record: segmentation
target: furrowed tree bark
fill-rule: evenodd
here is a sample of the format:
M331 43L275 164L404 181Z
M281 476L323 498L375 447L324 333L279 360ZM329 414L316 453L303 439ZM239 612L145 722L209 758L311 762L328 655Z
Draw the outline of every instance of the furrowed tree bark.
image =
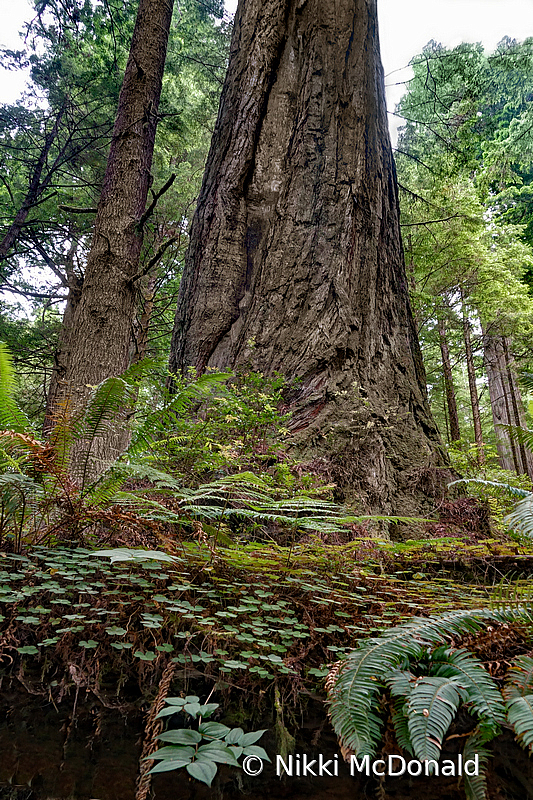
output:
M513 425L526 430L525 412L516 375L514 363L514 359L509 350L509 338L503 337L503 348L506 367L512 413ZM522 472L533 479L533 459L532 455L526 448L523 442L518 440L515 445L519 455L519 460Z
M460 440L461 436L458 412L450 356L446 334L446 324L444 319L438 319L438 331L442 362L446 404L447 412L447 418L449 422L449 439L451 442Z
M49 437L60 415L66 413L68 409L62 408L62 404L66 399L64 391L64 383L67 366L65 358L70 351L70 344L74 330L73 326L77 307L80 299L84 279L76 273L74 264L77 245L77 239L76 232L71 228L71 245L65 261L65 280L68 287L68 291L57 348L54 354L54 362L46 399L46 406L43 427L43 433L45 437Z
M142 219L152 178L150 173L157 125L157 115L172 12L172 0L140 0L128 62L121 91L104 180L96 217L93 239L87 262L81 296L75 312L72 331L68 338L68 352L63 354L62 360L66 365L63 386L63 397L70 395L76 407L82 407L88 395L89 388L109 377L118 375L128 367L137 291L136 280L143 238ZM124 434L99 439L94 454L101 468L116 457L125 443Z
M504 469L514 471L518 474L531 474L532 457L530 452L521 447L502 426L513 425L525 428L525 415L517 381L514 372L509 355L509 344L501 335L494 335L485 329L484 334L484 359L487 376L498 453L500 464Z
M362 507L384 511L412 511L419 507L416 488L424 471L443 462L438 435L428 407L423 366L410 308L400 234L397 190L387 124L382 67L380 63L375 0L240 0L235 19L229 66L195 217L179 296L170 363L171 371L184 373L191 365L200 373L209 368L253 369L269 375L279 371L289 379L298 378L288 397L293 440L309 463L322 464L347 499L358 499Z

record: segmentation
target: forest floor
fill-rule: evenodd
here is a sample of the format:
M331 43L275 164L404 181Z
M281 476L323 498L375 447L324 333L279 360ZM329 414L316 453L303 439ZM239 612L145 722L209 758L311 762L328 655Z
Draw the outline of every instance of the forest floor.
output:
M102 552L86 547L31 547L19 554L0 552L0 681L5 698L20 688L58 706L64 700L71 709L95 697L101 706L135 714L150 708L165 670L173 663L172 693L214 697L229 716L248 730L268 719L273 743L281 753L310 715L316 720L315 745L327 723L324 681L333 663L353 649L357 641L414 616L428 616L460 608L489 608L526 602L530 597L530 577L533 570L533 547L499 534L480 533L473 518L471 501L461 500L443 510L440 521L430 525L433 538L395 542L360 536L351 541L331 543L312 536L286 547L271 541L220 547L200 538L178 541L168 538L160 551L131 551L124 547ZM494 624L461 641L497 679L515 655L531 652L531 630L523 625ZM9 780L8 758L0 775L0 783Z

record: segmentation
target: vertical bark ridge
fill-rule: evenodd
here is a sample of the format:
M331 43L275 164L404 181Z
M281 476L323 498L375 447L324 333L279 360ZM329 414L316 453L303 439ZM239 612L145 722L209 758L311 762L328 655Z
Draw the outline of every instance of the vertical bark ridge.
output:
M409 303L399 224L398 196L386 112L383 73L380 61L375 0L267 0L240 0L226 82L191 237L177 308L170 366L172 371L251 368L270 375L276 372L299 379L289 399L293 433L300 436L309 457L331 457L338 464L352 464L340 482L360 491L370 507L390 508L400 482L406 488L414 473L441 461L438 436L428 408L423 366ZM264 62L276 68L273 84L263 68L258 69L254 46L262 50ZM242 102L251 96L258 99L254 117ZM269 37L258 19L272 21ZM241 136L248 123L258 137Z

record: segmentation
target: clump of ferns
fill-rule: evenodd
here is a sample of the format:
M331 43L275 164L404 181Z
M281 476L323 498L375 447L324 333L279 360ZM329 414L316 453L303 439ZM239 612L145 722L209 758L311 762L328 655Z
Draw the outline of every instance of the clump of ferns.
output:
M141 421L134 430L126 451L115 461L107 465L96 463L95 444L99 438L117 425L117 420L124 419L125 411L134 410L139 380L147 366L138 364L121 377L109 378L94 388L84 409L79 411L71 409L67 401L56 416L48 441L42 441L29 420L14 401L15 377L10 355L5 345L0 342L0 545L6 542L19 552L24 538L36 544L51 541L56 537L82 542L87 531L117 523L134 524L140 520L157 521L160 517L170 522L178 519L157 502L141 501L135 494L120 491L130 476L139 476L153 480L174 482L171 477L143 465L140 457L150 446L155 434L169 417L181 414L229 376L222 374L207 375L186 386ZM77 455L74 466L70 460L74 450ZM119 507L121 511L113 516L113 509Z
M382 701L384 694L389 698L388 706L398 746L418 760L438 762L449 730L460 708L472 717L470 733L464 738L463 757L469 759L479 755L480 775L463 776L468 800L486 800L486 769L490 755L488 745L505 727L513 730L520 745L531 752L533 748L533 658L529 655L517 656L502 682L498 682L488 673L482 662L465 649L450 646L450 639L480 632L489 621L532 624L531 608L518 606L495 609L462 610L425 618L418 618L386 630L381 636L361 641L356 649L332 671L328 682L329 714L343 751L361 757L375 754L380 746L384 722Z
M486 494L498 498L504 496L517 500L511 512L504 517L502 521L505 526L515 532L519 536L530 540L533 536L533 492L507 483L486 480L475 478L466 478L449 483L449 487L458 486L472 486ZM533 447L533 432L514 429L516 437L522 439L528 434L529 447ZM512 426L504 426L510 428Z
M120 377L109 378L94 388L84 409L72 411L67 402L57 416L48 441L43 443L13 399L14 375L8 349L0 343L0 472L0 545L6 536L13 540L13 548L19 552L24 538L32 543L44 543L60 538L83 544L87 535L123 523L133 525L141 521L148 524L167 523L195 530L199 527L216 542L231 544L226 532L228 522L238 522L251 529L256 525L276 524L292 530L330 533L370 518L348 516L344 507L303 494L292 496L290 489L277 489L251 472L227 475L193 489L184 487L180 478L158 470L151 465L149 455L159 435L164 436L167 428L231 378L227 373L207 373L188 384L181 384L174 395L165 395L160 405L134 424L128 448L111 464L97 463L97 440L124 422L125 416L134 415L139 383L148 365L138 363ZM130 477L149 482L149 489L123 491ZM389 518L395 521L410 521L410 518Z

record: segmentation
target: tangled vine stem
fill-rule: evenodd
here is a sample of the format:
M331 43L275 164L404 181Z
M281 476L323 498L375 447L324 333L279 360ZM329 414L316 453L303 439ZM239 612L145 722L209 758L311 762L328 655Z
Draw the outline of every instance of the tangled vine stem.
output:
M155 719L164 706L176 669L176 663L169 662L163 673L158 692L148 712L144 733L144 740L140 760L139 773L136 784L135 800L146 800L150 790L152 776L148 774L153 762L149 760L143 760L157 749L157 742L156 737L162 732L162 721Z

